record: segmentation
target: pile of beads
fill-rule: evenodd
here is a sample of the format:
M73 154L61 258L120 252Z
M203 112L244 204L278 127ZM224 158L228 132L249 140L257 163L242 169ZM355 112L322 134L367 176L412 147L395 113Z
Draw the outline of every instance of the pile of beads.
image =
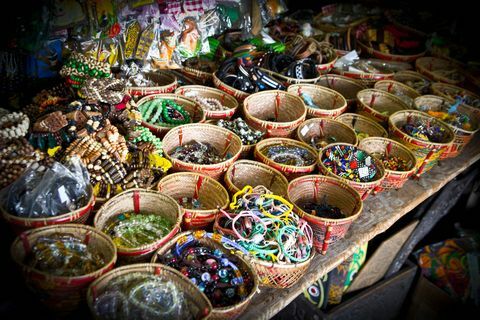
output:
M65 63L60 71L60 75L67 78L67 83L75 88L79 88L85 80L87 78L106 78L111 76L109 63L104 62L100 62L92 58L86 56L77 52L73 52L68 61Z
M129 138L132 142L136 144L142 142L147 142L153 144L155 147L156 153L160 154L161 156L162 152L162 143L161 139L155 136L148 128L141 126L136 126L130 133Z
M164 237L170 232L173 225L172 222L160 215L146 214L125 213L116 216L112 222L111 221L103 231L110 236L115 244L120 247L124 247L133 248L138 247L152 243Z
M39 237L31 248L30 252L26 258L26 264L35 269L56 276L79 276L91 273L103 267L105 263L104 259L100 253L95 252L79 238L71 234L61 233L56 233L51 235Z
M20 112L12 112L14 113L9 113L5 115L0 118L0 138L3 140L7 140L15 138L20 138L26 135L29 128L30 122L29 118L24 114Z
M228 158L219 155L214 147L207 143L193 141L182 146L177 147L170 156L173 158L186 162L205 165L219 163L224 161Z
M329 219L341 219L347 216L342 212L340 208L328 204L326 200L326 196L325 194L321 203L317 203L311 202L302 204L301 206L302 210L313 215L324 218Z
M472 126L470 118L465 114L454 112L450 113L445 111L434 111L430 110L426 112L432 116L438 119L442 120L451 125L458 128L465 130L472 130Z
M248 126L246 122L241 118L236 118L235 120L231 121L221 119L217 123L218 126L225 128L233 132L239 136L241 140L243 145L251 145L255 144L261 140L265 133L260 131L255 130Z
M430 142L434 142L438 143L446 140L446 129L436 124L431 124L430 121L426 121L418 119L414 119L402 126L401 130L410 136L417 139L424 141Z
M363 150L360 150L353 146L345 145L336 145L326 149L322 161L327 170L343 178L357 182L369 182L373 180L377 172L377 169L371 156Z
M309 150L304 148L294 146L280 145L282 144L269 147L262 151L268 158L277 163L294 166L308 166L313 164L316 160Z
M372 156L382 161L383 166L384 165L385 169L395 171L408 171L412 168L406 160L396 156L390 156L385 153L372 153Z
M197 96L193 97L193 98L196 102L200 104L200 105L204 110L213 111L219 111L228 110L229 108L221 103L218 99L212 98L208 98Z
M140 105L139 107L143 120L147 122L152 124L156 124L165 126L176 126L192 122L191 121L191 117L189 113L181 106L176 103L172 100L168 99L152 99Z

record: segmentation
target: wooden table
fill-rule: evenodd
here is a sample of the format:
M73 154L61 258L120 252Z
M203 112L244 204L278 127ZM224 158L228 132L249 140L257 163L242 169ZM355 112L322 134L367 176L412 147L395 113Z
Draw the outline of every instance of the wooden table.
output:
M458 157L445 160L424 175L418 180L407 181L402 189L387 191L375 196L370 196L364 203L364 208L362 213L352 225L345 238L329 246L328 253L324 256L317 254L306 273L295 285L287 289L274 289L261 287L260 292L253 299L252 303L240 319L269 319L285 307L307 288L310 284L327 273L353 254L358 246L368 241L389 228L399 219L424 201L465 170L480 158L480 135L477 135Z

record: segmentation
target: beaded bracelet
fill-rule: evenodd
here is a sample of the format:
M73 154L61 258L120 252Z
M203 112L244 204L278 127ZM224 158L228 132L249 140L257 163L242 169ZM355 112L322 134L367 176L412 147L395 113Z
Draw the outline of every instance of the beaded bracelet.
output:
M170 99L154 99L142 104L139 108L143 119L143 120L149 123L155 124L155 123L163 125L177 126L191 122L191 118L189 113L181 106Z
M0 138L8 140L25 136L28 130L30 124L30 120L24 113L18 112L14 112L6 115L0 118Z

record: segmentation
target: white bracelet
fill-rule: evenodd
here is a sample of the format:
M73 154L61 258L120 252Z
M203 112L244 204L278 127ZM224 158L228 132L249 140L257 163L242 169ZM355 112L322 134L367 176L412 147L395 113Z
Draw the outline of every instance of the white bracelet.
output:
M23 113L19 112L15 112L5 115L0 118L0 137L4 139L11 139L23 137L27 134L29 128L30 122L29 118ZM7 127L3 126L10 125Z

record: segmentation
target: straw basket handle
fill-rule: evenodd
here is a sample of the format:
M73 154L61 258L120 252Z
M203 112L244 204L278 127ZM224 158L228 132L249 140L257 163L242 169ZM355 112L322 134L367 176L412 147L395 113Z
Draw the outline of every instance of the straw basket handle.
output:
M330 242L331 242L330 240L333 227L332 225L328 225L326 229L326 231L325 236L323 241L321 253L324 255L326 254Z

